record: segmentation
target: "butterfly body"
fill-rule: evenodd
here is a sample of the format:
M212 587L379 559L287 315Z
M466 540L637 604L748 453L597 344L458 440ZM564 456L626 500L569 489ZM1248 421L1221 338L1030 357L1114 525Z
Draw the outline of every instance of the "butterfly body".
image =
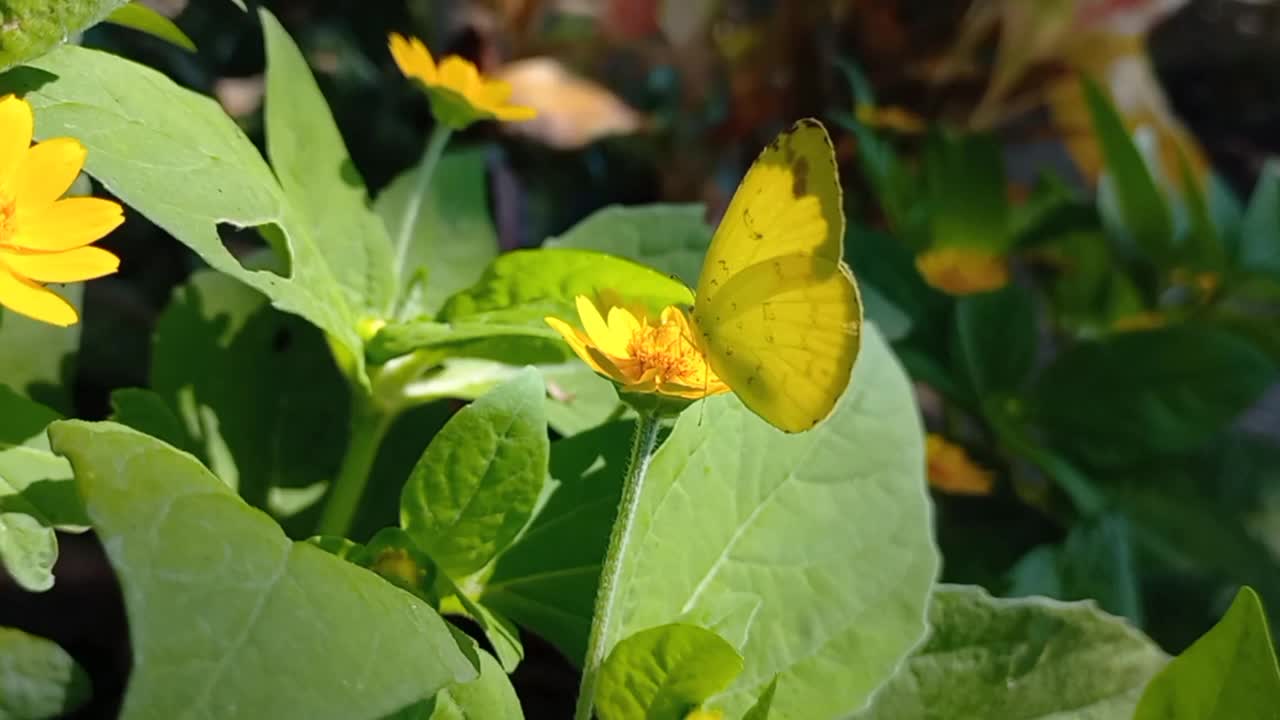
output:
M710 365L750 409L775 426L792 433L809 429L828 417L847 385L859 347L862 311L856 284L842 257L844 218L833 148L824 128L816 120L802 120L766 147L740 184L711 242L695 293L691 323Z

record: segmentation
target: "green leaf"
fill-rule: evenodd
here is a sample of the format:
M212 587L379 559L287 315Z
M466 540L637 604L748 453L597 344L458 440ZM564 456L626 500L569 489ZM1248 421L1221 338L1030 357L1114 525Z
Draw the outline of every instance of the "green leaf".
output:
M411 232L406 268L426 268L425 290L417 301L405 305L397 316L402 319L433 315L451 295L470 286L478 280L488 264L498 253L497 233L489 213L486 177L486 148L475 148L445 153L437 165L427 195L423 198L417 216L405 225L406 208L415 184L417 165L396 177L377 197L375 208L391 238L397 238L403 232ZM409 273L401 281L400 296L408 296L413 277Z
M618 642L602 666L595 701L600 720L683 720L686 714L723 689L743 670L743 660L734 647L714 633L696 626L683 624L669 624L639 632Z
M1182 325L1141 332L1128 332L1098 341L1082 342L1062 353L1042 374L1034 391L1039 419L1061 447L1070 448L1078 455L1100 465L1129 462L1148 455L1179 453L1203 443L1257 400L1275 378L1276 366L1255 346L1227 332L1204 326Z
M381 579L306 543L291 543L268 517L246 505L193 458L146 436L113 423L63 421L49 428L54 448L71 460L77 485L123 589L134 656L132 676L121 713L123 719L198 715L208 718L239 718L250 707L257 716L277 718L378 718L433 694L448 684L473 679L477 673L445 623L430 607ZM288 668L288 682L281 682L280 669Z
M524 717L518 698L503 668L487 653L479 651L480 671L479 677L471 681L452 685L444 689L436 698L434 711L428 716L430 720L519 720Z
M468 614L482 630L492 646L502 668L507 673L513 672L525 655L518 628L502 615L483 605L475 602L460 591L455 595Z
M112 392L110 398L113 411L109 419L154 437L177 449L199 455L195 439L191 437L186 426L162 396L150 390L139 388L124 388Z
M195 453L222 480L255 506L266 509L273 488L303 488L332 479L337 473L347 441L350 402L348 386L335 366L323 334L301 319L272 309L261 294L227 276L203 270L178 289L156 325L151 361L151 386L181 423L183 442L173 443L173 434L127 416L122 421Z
M1241 588L1225 616L1207 633L1165 667L1151 682L1141 699L1134 720L1273 720L1280 705L1280 671L1261 603L1256 593L1247 586Z
M1111 513L1100 517L1086 519L1072 528L1063 544L1038 546L1026 554L1010 572L1012 582L1007 594L1017 597L1041 595L1061 600L1095 600L1103 610L1128 619L1137 626L1143 625L1142 605L1128 522L1122 515Z
M1280 161L1271 161L1265 165L1250 200L1242 223L1237 263L1240 267L1246 270L1280 276Z
M350 377L365 383L362 342L356 331L356 316L326 257L297 208L292 208L276 179L251 142L213 99L187 91L152 69L106 53L68 45L0 78L0 87L24 92L35 110L37 138L71 135L82 141L88 150L86 169L115 195L199 254L211 266L263 292L279 309L301 316L327 333L348 356ZM287 260L288 278L271 271L245 269L224 245L218 230L222 226L264 228Z
M690 288L696 285L704 256L714 230L705 221L705 208L701 205L654 204L634 207L613 206L597 211L562 235L545 240L544 247L574 248L602 252L626 258L651 267L680 280Z
M70 409L71 403L70 388L74 373L81 335L81 323L64 328L31 319L0 308L0 382L36 401L60 410ZM83 284L74 284L59 289L58 293L68 300L79 312L83 312Z
M884 294L874 286L865 282L859 282L859 294L865 310L866 318L877 325L885 339L892 343L905 338L912 330L912 319L904 311L888 300Z
M606 646L640 629L689 618L719 618L714 627L721 636L737 640L747 666L731 688L711 701L732 715L744 712L777 675L780 688L773 705L780 717L835 717L859 708L924 634L924 610L937 567L924 474L923 435L910 383L876 330L870 329L847 392L831 418L810 432L792 435L779 432L752 415L731 394L713 397L695 412L686 412L655 456L638 509L634 553L624 565L619 602L620 626L606 631Z
M18 585L29 591L36 592L48 590L54 583L52 570L59 554L54 526L83 523L83 517L71 483L70 468L65 461L50 453L44 427L59 417L53 411L18 395L5 386L0 386L0 563Z
M84 671L67 652L52 641L12 628L0 627L0 718L7 720L36 720L66 716L74 711L88 699L91 693L90 680Z
M774 696L777 689L777 677L767 685L757 701L747 712L743 717L743 720L768 720L771 715L771 710Z
M466 322L444 323L423 320L389 324L380 329L368 346L369 362L377 364L420 350L431 350L442 359L449 357L477 357L501 360L511 364L564 361L572 354L564 346L558 333L545 323L541 325Z
M930 610L931 637L876 695L870 707L854 717L858 720L985 720L1016 717L1022 720L1129 720L1145 683L1167 660L1156 645L1122 621L1101 612L1090 603L1062 603L1039 598L1009 600L990 597L983 589L972 586L940 585Z
M501 612L555 645L571 662L579 663L585 654L600 566L618 505L633 423L615 422L562 439L552 445L548 497L525 532L499 556L479 598L480 603Z
M1151 171L1113 104L1095 82L1085 77L1083 88L1092 118L1094 129L1104 157L1106 176L1103 181L1103 192L1112 192L1119 214L1120 232L1157 264L1166 265L1174 261L1174 231L1173 220L1168 204Z
M633 412L621 404L613 384L593 371L590 367L575 359L563 364L539 367L547 386L548 396L546 405L549 426L563 437L571 437L613 419L633 416Z
M909 383L875 329L868 331L850 388L833 417L811 432L789 435L774 430L726 394L684 414L654 459L641 500L632 558L624 567L618 609L622 622L605 636L607 646L635 631L673 622L714 619L717 633L740 642L747 667L727 693L711 700L731 714L745 712L775 675L781 676L775 704L779 716L832 717L858 708L923 634L926 597L936 570L924 477L923 436ZM601 560L616 507L628 442L626 424L613 424L558 443L552 473L559 483L523 536L498 559L480 599L551 641L570 659L582 658Z
M138 0L134 0L114 10L106 19L109 22L145 33L166 41L190 52L197 52L196 44L171 20Z
M414 541L453 578L461 578L481 568L510 543L531 516L546 477L549 447L543 398L546 390L536 370L527 369L457 413L436 436L410 475L401 499L401 525Z
M982 398L998 393L1012 393L1022 389L1030 377L1035 364L1037 345L1037 332L1034 297L1026 290L1012 285L994 292L965 296L957 300L951 354L967 377L975 397Z
M268 157L289 202L305 219L311 238L346 294L347 305L379 318L389 313L396 293L391 242L381 221L370 208L364 183L351 159L326 102L309 69L305 58L276 18L264 8L260 12L266 46L267 62L264 122L266 130Z
M129 0L6 0L0 13L3 24L0 28L0 70L6 70L13 66L43 54L80 32L105 19L117 8L125 4Z
M575 296L582 295L598 298L610 304L641 305L656 316L667 305L692 303L693 295L687 286L652 269L625 259L591 251L562 248L517 251L505 254L493 262L476 285L453 296L441 311L441 318L448 321L471 319L498 322L541 324L545 316L556 316L577 322Z
M1225 269L1226 253L1222 235L1213 216L1213 210L1200 177L1179 145L1178 150L1178 176L1183 192L1182 204L1178 207L1178 218L1185 223L1185 247L1184 257L1191 268L1220 272Z
M1000 145L993 136L985 135L946 136L935 132L930 138L926 149L925 172L929 195L932 231L931 247L973 247L1001 253L1008 249L1012 241L1005 177Z

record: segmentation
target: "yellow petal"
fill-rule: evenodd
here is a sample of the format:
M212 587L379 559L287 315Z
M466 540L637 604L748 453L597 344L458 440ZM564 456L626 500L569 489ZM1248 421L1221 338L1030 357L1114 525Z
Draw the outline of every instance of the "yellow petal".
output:
M100 248L88 246L61 252L0 251L0 259L14 274L39 282L79 282L115 273L119 266L119 259L111 253Z
M24 100L12 95L7 95L0 99L0 188L10 188L31 143L33 131L33 115L29 104Z
M94 242L107 234L123 222L123 210L119 204L102 198L83 197L63 199L27 214L20 205L16 234L11 240L11 244L28 249L50 251L70 250Z
M608 324L609 332L618 337L628 339L632 337L642 326L632 313L620 306L615 306L610 308L608 315ZM629 349L624 348L626 357L630 357Z
M507 122L518 122L531 120L537 117L537 113L535 109L521 106L502 106L491 109L494 116L499 120Z
M469 100L473 98L473 93L479 88L480 80L479 73L475 65L469 61L459 56L452 55L445 58L440 64L438 70L438 82L467 96Z
M397 33L390 33L389 38L389 48L394 60L403 74L409 77L416 77L425 83L432 84L437 81L437 75L435 63L425 45L416 38L407 38Z
M576 305L585 330L592 343L605 353L611 356L626 358L630 356L627 345L631 335L623 335L615 334L605 322L599 311L591 300L585 296L576 297Z
M60 296L36 284L15 276L0 265L0 304L12 311L43 322L65 327L77 323L78 315L74 307Z
M72 138L55 138L38 144L28 150L18 172L14 188L17 206L33 210L51 203L66 193L83 167L86 151L80 142Z
M556 317L545 317L544 321L561 335L574 352L595 371L602 374L608 374L593 358L588 348L589 340L579 331Z

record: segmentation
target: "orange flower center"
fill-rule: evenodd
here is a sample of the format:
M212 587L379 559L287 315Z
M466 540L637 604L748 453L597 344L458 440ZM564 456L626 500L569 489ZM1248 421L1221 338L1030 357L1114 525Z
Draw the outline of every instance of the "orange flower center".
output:
M652 372L657 383L672 382L688 385L695 379L699 385L702 381L701 372L704 361L677 323L665 322L654 327L643 323L633 334L628 344L628 352L637 364L638 374L643 375Z

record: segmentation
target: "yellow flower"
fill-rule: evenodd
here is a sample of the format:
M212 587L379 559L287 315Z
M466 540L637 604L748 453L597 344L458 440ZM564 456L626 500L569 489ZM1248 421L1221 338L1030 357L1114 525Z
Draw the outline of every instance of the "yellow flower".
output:
M447 56L437 65L425 45L418 38L408 38L393 32L389 37L389 49L397 65L405 76L419 81L426 88L435 118L453 129L461 129L479 120L521 121L533 119L537 113L531 108L507 104L511 93L511 86L506 82L484 78L473 63L456 55Z
M723 712L719 710L696 709L685 716L684 720L723 720L724 716Z
M27 101L11 95L0 98L0 304L12 311L53 325L68 326L78 322L77 310L65 300L42 284L79 282L111 274L118 270L119 260L112 253L89 245L107 234L124 220L121 205L104 199L85 197L59 199L70 187L82 168L87 150L73 138L54 138L32 146L33 112Z
M916 268L930 285L951 295L962 295L993 291L1005 286L1009 279L1007 264L1003 256L983 249L963 247L945 247L927 251L916 257Z
M943 493L967 495L986 495L991 493L994 484L992 474L973 462L963 448L949 442L938 434L929 433L926 440L926 450L928 481L931 486Z
M639 318L632 311L619 306L610 307L607 321L591 299L578 295L576 305L585 332L553 317L545 318L546 322L561 334L578 356L597 372L615 382L623 393L650 393L688 400L693 400L728 391L729 387L711 369L705 355L696 342L685 313L674 305L664 308L656 325L642 312Z

